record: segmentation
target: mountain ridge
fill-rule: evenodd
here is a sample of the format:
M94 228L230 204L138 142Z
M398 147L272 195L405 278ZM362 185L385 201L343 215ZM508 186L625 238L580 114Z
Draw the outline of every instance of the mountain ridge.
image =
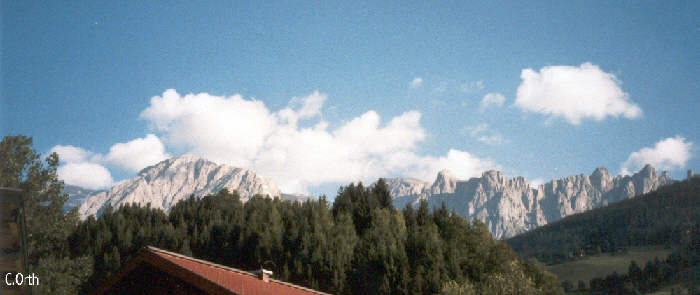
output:
M404 181L400 178L394 178L387 182L394 201L394 205L401 208L408 204L415 204L425 199L432 207L439 206L445 201L446 206L466 218L475 218L484 222L491 233L498 238L507 238L560 219L569 215L582 212L649 192L673 182L665 171L659 176L651 165L647 165L637 173L625 176L619 175L613 177L605 167L597 167L591 175L580 174L552 180L533 188L527 180L519 176L508 179L501 171L491 170L483 172L481 176L465 180L454 178L446 169L440 172L433 183L418 183L414 180Z
M545 263L556 263L573 259L567 253L573 251L579 253L575 257L582 252L613 252L619 248L664 246L673 247L689 241L684 239L693 232L700 230L700 226L697 222L700 218L700 178L691 176L684 180L678 181L642 195L566 217L522 234L507 239L507 243L522 257L535 257Z
M400 208L425 200L433 207L440 206L444 202L448 208L468 219L476 218L484 222L494 237L507 238L574 214L640 195L673 182L664 171L660 176L652 166L647 165L638 172L630 176L612 176L606 168L598 167L589 175L580 174L552 180L534 187L522 176L508 178L500 171L492 170L484 171L481 176L464 180L455 177L446 169L439 172L432 183L414 178L385 178L395 207ZM72 205L79 203L79 212L82 219L92 215L99 215L109 205L116 207L122 204L135 203L162 209L167 212L178 201L192 195L200 196L216 193L224 188L238 191L243 202L258 194L290 200L304 201L311 197L282 193L274 182L247 169L218 164L188 154L166 160L142 169L136 177L119 183L106 191L90 191L71 186L70 200ZM94 192L88 196L84 193Z
M222 189L237 190L243 202L257 194L279 197L282 195L276 184L272 181L257 174L251 170L225 165L219 165L213 162L190 155L185 155L165 160L141 170L136 177L119 183L108 190L90 196L79 207L80 216L84 219L91 215L98 215L109 205L115 207L128 203L136 203L143 206L150 203L151 207L162 209L167 212L178 201L193 195L200 196L216 193Z

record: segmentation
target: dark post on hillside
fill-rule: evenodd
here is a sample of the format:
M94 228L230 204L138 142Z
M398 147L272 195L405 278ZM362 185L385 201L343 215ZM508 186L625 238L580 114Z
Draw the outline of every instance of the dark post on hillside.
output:
M16 277L22 276L27 269L26 248L26 235L24 209L21 190L9 188L0 187L0 273L3 277L0 277L0 293L5 294L28 294L28 288L16 283Z

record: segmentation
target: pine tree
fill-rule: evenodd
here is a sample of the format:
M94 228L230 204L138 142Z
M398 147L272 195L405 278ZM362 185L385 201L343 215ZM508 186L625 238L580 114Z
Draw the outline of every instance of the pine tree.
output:
M72 210L65 215L61 209L69 196L62 193L64 183L57 178L57 170L59 163L59 156L55 153L50 154L41 162L41 155L32 149L33 141L31 137L20 136L5 136L0 143L0 187L21 188L25 216L28 263L28 272L37 273L40 278L46 278L50 282L56 282L53 294L72 294L77 289L83 278L92 272L92 260L87 256L71 257L71 250L68 238L76 228L78 220L77 210ZM42 294L48 294L47 289L43 287L35 292ZM63 273L59 270L70 270L75 273Z
M372 188L372 192L376 197L377 201L380 208L391 208L393 205L392 198L387 185L384 179L380 178L374 185Z

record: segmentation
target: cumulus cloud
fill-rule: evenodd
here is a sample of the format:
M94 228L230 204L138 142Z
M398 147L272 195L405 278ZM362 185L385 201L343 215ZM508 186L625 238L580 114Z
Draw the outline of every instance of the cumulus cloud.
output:
M165 151L165 147L158 137L153 134L149 134L143 138L138 138L125 143L117 143L110 148L109 152L103 159L112 164L123 168L132 172L136 172L146 167L157 163L170 157Z
M423 79L419 77L415 77L409 84L409 87L413 89L415 89L421 87L423 82Z
M540 113L554 117L564 117L570 124L578 125L584 119L602 120L609 116L614 117L622 116L629 119L639 118L642 114L642 109L629 99L628 94L623 92L615 75L603 71L596 65L585 63L578 67L572 66L551 66L543 67L538 73L532 69L524 69L521 73L522 81L517 91L517 97L514 105L522 110Z
M326 94L322 94L315 90L313 93L305 97L299 98L293 98L292 101L297 101L301 103L301 108L296 112L300 118L311 118L321 114L321 109L327 98Z
M65 183L91 189L98 189L110 187L115 183L109 170L105 166L105 164L119 167L131 172L135 172L150 165L152 165L170 157L165 151L165 146L158 137L153 134L149 134L142 138L138 138L128 142L114 144L110 149L107 155L91 152L79 147L68 145L56 145L49 151L58 153L61 164L57 171L59 179L62 179Z
M88 160L88 158L92 154L81 148L69 145L64 146L62 145L58 145L53 147L50 151L50 153L56 152L59 156L59 159L63 162L68 162L66 163L75 162L80 162Z
M642 168L644 165L649 164L660 170L668 170L685 167L686 163L691 157L692 142L686 140L685 137L677 136L664 139L659 141L652 147L645 147L635 152L631 153L627 160L621 166L621 174L627 175Z
M480 111L484 111L485 109L491 105L499 106L503 105L505 101L505 97L502 94L498 93L489 93L485 95L484 96L480 103L479 109Z
M371 181L391 175L415 177L428 180L434 178L438 171L446 168L452 170L456 176L466 178L479 175L483 170L498 167L495 163L485 160L463 151L451 150L444 156L422 156L417 154L417 145L426 139L426 134L420 123L421 115L418 111L408 111L384 123L377 112L370 110L332 130L328 123L321 118L321 112L326 96L317 92L305 97L292 99L290 106L274 113L260 101L235 95L227 97L209 95L205 93L181 95L174 90L167 90L160 96L153 97L150 104L141 114L161 136L167 145L172 145L213 161L252 169L276 181L283 191L290 193L305 193L309 187L331 182ZM298 123L302 120L306 121L308 127L300 127Z
M58 145L53 147L50 151L58 154L61 161L61 165L57 170L58 178L62 180L67 184L78 186L91 189L96 189L109 187L113 182L110 172L103 166L98 163L100 156L87 151L81 148L68 145L66 146Z
M502 167L490 160L481 159L467 152L453 149L450 149L446 155L438 157L433 157L429 156L423 157L417 157L414 160L416 164L412 165L411 169L416 169L416 172L411 177L427 180L434 179L438 171L445 169L449 170L456 178L466 179L481 176L483 171L495 169L500 171Z
M278 125L278 121L287 121L289 126L295 126L298 114L290 109L284 109L278 114L271 114L262 101L244 99L239 95L224 97L210 95L206 93L190 94L182 97L173 89L164 92L162 96L152 97L150 106L141 113L141 118L148 120L156 130L163 133L163 139L166 143L190 150L191 153L205 156L212 161L234 163L242 167L251 167L255 158L262 148L268 135L272 133Z
M59 179L62 179L65 183L91 189L96 189L107 188L113 184L113 180L109 171L103 166L99 164L88 162L80 162L76 163L68 163L59 167L57 171Z

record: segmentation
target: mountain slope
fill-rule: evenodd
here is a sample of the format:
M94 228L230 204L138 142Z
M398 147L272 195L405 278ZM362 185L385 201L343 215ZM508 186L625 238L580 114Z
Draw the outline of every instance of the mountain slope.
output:
M82 219L94 214L98 215L110 204L114 207L128 203L137 203L143 206L150 203L150 207L163 209L167 212L176 202L191 195L199 196L216 193L225 188L231 191L237 190L243 202L257 194L273 196L281 196L280 191L275 183L258 175L250 170L223 165L219 165L212 162L189 155L185 155L163 161L155 165L145 168L134 178L117 184L108 191L93 195L80 205L79 211Z
M467 180L454 179L448 171L441 171L432 185L414 180L393 179L387 182L394 198L394 206L401 207L424 199L432 206L439 206L444 202L448 209L452 209L466 218L476 218L484 222L491 233L497 238L510 237L560 219L571 214L579 213L651 191L672 182L665 172L658 176L654 167L648 165L632 176L617 176L613 178L605 168L597 168L590 176L578 175L551 181L533 188L524 177L507 178L500 171L485 171L481 177Z
M94 190L66 184L62 192L68 195L68 199L63 207L63 211L66 212L76 207L78 207L84 202L91 196L101 192L106 192L103 190Z
M627 200L571 216L509 239L506 242L522 257L536 257L541 261L552 263L567 260L567 256L576 256L586 252L611 252L621 248L663 245L669 246L682 244L689 236L697 233L700 229L700 178L696 177L660 188L655 191Z

